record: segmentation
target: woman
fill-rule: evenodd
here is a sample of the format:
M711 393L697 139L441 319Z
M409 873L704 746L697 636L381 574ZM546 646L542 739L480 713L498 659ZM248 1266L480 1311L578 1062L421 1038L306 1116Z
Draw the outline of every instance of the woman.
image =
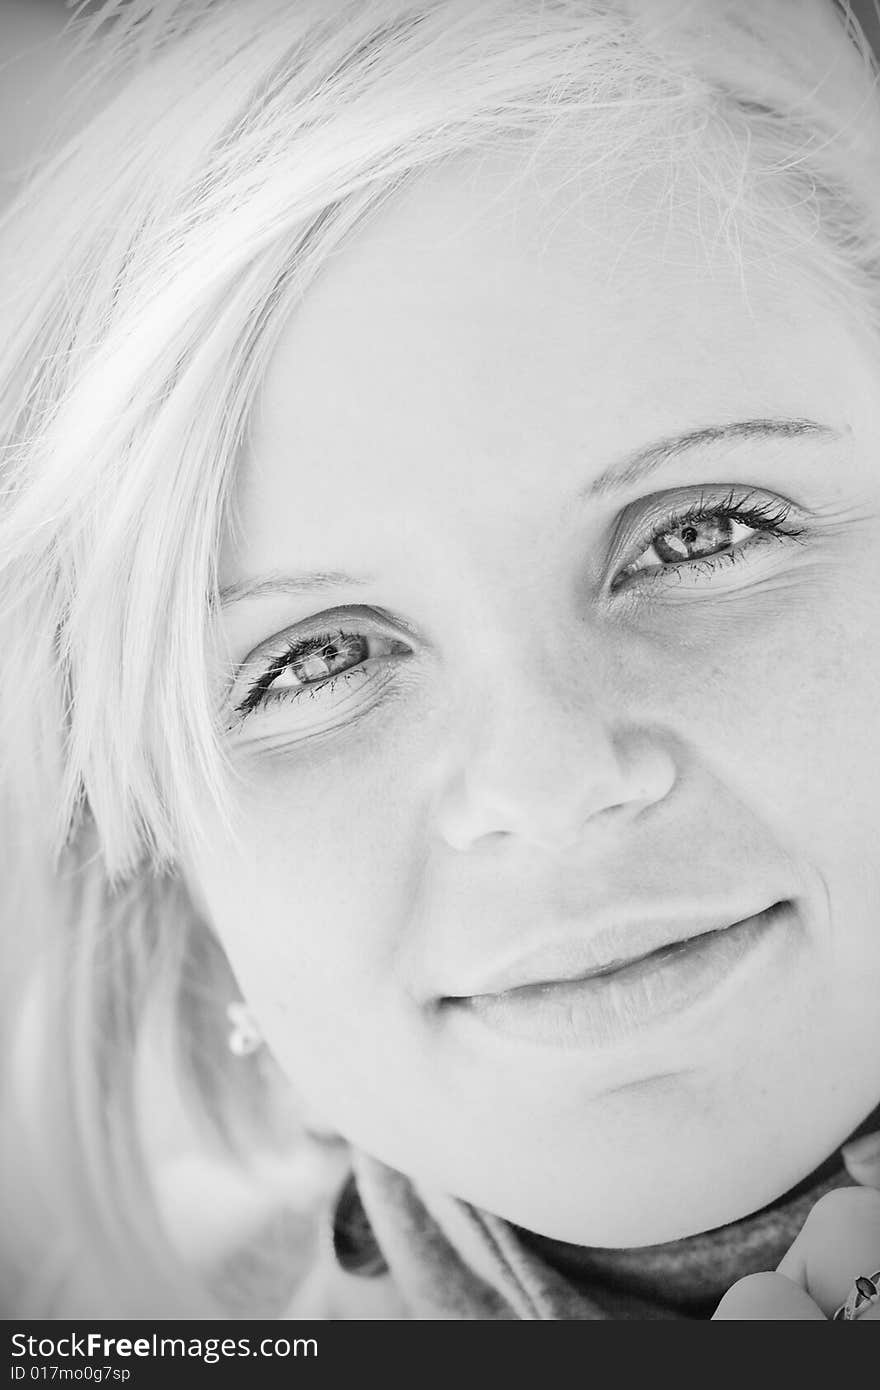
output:
M2 713L9 933L43 927L14 1067L37 1189L55 1196L43 1286L26 1297L51 1316L229 1309L236 1266L196 1282L157 1230L149 1167L150 1083L238 1157L287 1149L299 1126L344 1140L353 1175L334 1210L334 1257L302 1284L285 1261L253 1307L320 1316L521 1318L877 1316L880 1201L868 1152L880 1118L877 727L880 449L880 106L868 47L849 13L828 4L407 0L106 5L86 31L114 97L36 178L4 228Z

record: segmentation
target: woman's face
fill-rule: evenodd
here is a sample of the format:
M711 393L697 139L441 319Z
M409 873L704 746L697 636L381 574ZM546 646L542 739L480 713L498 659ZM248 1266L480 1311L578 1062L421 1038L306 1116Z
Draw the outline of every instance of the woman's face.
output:
M707 217L702 239L647 188L616 209L597 186L541 184L499 157L434 170L387 206L334 257L284 331L263 386L239 480L240 532L221 557L224 586L287 575L289 584L228 603L221 654L241 666L232 689L229 745L240 774L241 848L230 846L204 807L212 847L185 860L185 874L220 938L272 1050L306 1100L346 1137L393 1166L543 1234L588 1244L650 1244L721 1224L765 1204L816 1166L876 1104L880 1090L880 719L880 381L868 343L790 262L736 265Z

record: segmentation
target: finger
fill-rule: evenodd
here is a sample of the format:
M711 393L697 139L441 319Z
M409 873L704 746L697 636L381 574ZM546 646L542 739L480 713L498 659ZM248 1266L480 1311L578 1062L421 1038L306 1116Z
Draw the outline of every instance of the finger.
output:
M866 1135L842 1147L842 1155L844 1164L849 1174L859 1184L880 1189L880 1130Z
M777 1268L776 1272L801 1285L826 1316L830 1317L845 1300L855 1279L861 1275L870 1276L880 1269L880 1191L860 1186L836 1189L823 1196L811 1210L800 1233ZM880 1305L874 1305L861 1315L866 1318L880 1318Z
M765 1272L746 1276L731 1287L719 1304L711 1320L824 1320L824 1314L802 1286L779 1273Z

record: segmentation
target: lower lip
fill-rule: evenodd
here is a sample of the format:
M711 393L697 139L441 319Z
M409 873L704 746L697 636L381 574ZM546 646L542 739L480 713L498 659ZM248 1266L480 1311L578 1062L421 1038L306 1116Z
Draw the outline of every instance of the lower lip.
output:
M498 993L444 1001L459 1013L471 1016L495 1033L549 1047L593 1050L614 1046L672 1016L676 1016L719 992L721 985L742 977L744 964L756 963L759 955L778 942L795 918L791 903L779 903L767 910L727 928L672 945L610 972L581 979L522 986Z

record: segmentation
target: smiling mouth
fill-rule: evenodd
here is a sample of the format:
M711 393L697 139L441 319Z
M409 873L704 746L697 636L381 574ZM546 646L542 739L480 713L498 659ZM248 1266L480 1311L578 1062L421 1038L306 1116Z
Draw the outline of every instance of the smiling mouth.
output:
M734 930L758 919L769 920L772 914L786 905L782 903L777 903L762 912L721 927L699 932L644 952L626 957L619 957L606 963L573 975L565 975L555 978L532 981L500 991L486 991L487 995L502 993L512 993L518 990L549 988L557 984L574 983L618 975L648 962L659 963L691 948L697 943L709 944L710 938L718 937L722 932Z
M522 962L497 976L499 987L465 995L445 996L440 1002L446 1012L499 1033L545 1045L594 1048L611 1045L674 1014L681 1014L717 990L724 982L740 976L754 956L791 939L796 917L792 901L782 900L759 912L723 927L712 927L628 956L620 956L577 969L573 966L557 974L523 979L538 964ZM506 983L519 972L520 983Z

